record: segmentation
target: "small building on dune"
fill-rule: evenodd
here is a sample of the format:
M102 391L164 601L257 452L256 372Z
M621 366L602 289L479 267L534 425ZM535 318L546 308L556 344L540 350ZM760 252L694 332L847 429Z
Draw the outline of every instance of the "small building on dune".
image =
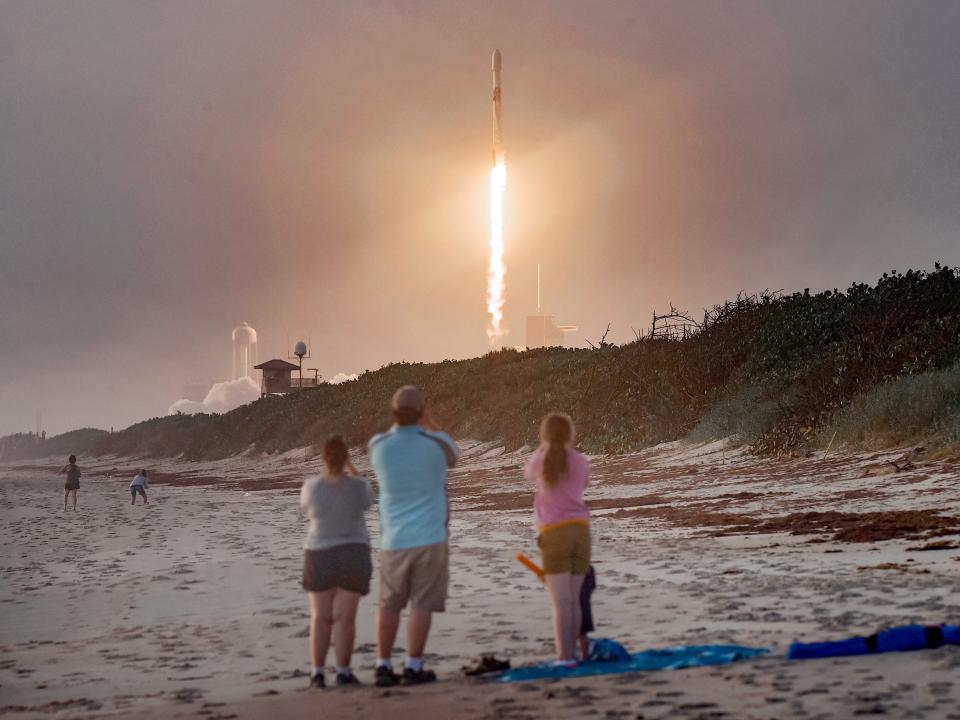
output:
M293 385L291 376L292 372L298 370L298 366L294 364L281 359L272 359L258 365L253 369L262 370L261 389L261 396L272 394L286 394L292 391Z
M566 333L578 331L577 326L567 325L556 325L555 316L538 314L526 317L526 347L530 349L546 347L564 346Z

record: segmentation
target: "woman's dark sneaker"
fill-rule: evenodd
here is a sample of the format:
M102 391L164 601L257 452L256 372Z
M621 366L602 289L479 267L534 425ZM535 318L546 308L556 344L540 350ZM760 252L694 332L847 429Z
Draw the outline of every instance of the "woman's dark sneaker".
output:
M394 673L391 667L384 666L376 667L375 674L375 681L374 683L376 687L392 687L398 684L400 676Z
M409 667L404 669L401 679L401 683L405 685L414 685L433 682L437 680L434 672L429 670L422 670L416 671Z
M336 686L356 685L361 684L351 670L346 673L337 673L336 678Z
M324 688L326 687L324 675L321 672L312 676L310 683L310 688Z

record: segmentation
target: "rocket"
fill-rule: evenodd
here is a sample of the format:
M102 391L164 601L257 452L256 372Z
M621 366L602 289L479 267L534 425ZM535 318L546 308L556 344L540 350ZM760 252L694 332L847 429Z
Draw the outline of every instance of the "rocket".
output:
M502 141L501 118L501 71L502 59L499 49L495 49L492 58L493 84L493 161L495 165L504 161L504 153Z

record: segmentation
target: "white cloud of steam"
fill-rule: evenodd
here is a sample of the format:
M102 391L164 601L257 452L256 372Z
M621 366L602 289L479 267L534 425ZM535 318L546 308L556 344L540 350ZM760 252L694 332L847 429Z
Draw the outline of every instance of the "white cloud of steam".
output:
M349 382L357 379L359 375L355 374L349 374L341 372L333 376L328 382L331 384L339 384L345 382Z
M181 412L186 414L203 413L223 413L237 408L260 397L260 389L256 382L248 377L243 377L238 379L214 384L202 402L197 402L185 399L178 400L169 407L168 414L172 415Z

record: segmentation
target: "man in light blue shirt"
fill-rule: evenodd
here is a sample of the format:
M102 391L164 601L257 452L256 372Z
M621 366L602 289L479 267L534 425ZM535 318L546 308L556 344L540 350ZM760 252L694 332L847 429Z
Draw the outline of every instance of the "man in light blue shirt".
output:
M415 386L401 387L394 395L392 405L395 424L390 430L371 439L368 447L371 463L379 483L379 507L381 530L380 575L381 594L377 617L377 651L376 686L389 687L397 683L416 684L435 680L435 673L423 669L423 656L433 613L445 611L449 571L447 540L448 532L447 470L455 465L460 450L449 436L441 432L431 417L421 393ZM392 671L391 655L402 611L410 603L408 623L408 656L402 677Z

